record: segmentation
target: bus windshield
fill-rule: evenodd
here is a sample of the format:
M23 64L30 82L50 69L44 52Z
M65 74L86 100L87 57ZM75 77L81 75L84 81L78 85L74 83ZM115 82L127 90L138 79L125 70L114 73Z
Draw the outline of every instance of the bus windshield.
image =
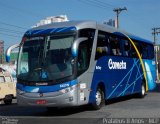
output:
M38 81L51 81L65 78L71 76L72 76L73 72L71 61L72 60L71 47L75 37L75 35L50 35L52 36L40 37L35 37L27 38L23 43L20 49L18 63L18 79L20 79L26 81L33 81L31 82Z

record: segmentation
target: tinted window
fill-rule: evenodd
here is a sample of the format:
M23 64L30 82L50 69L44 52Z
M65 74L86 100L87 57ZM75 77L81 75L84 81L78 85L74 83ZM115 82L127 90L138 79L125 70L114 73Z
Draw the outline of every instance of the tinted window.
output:
M121 39L122 45L122 50L123 48L122 52L123 50L122 54L123 52L123 56L127 57L131 57L131 52L132 54L131 49L131 45L129 40L125 39Z
M95 59L99 59L100 57L105 56L110 54L109 41L109 37L107 33L103 32L100 31L98 34L97 40L97 44L96 53Z
M135 48L129 40L128 38L111 34L107 32L99 31L98 34L97 41L97 45L95 59L98 59L103 56L110 55L117 56L121 56L133 58L139 58L137 52ZM133 42L139 52L140 56L144 59L153 59L154 57L154 49L153 45L136 40L132 39Z
M78 60L77 64L78 74L79 75L86 71L89 67L91 57L93 42L95 33L95 29L81 29L79 32L79 37L85 37L89 38L87 40L82 42L79 44L78 53Z
M78 50L78 60L77 65L78 63L77 67L78 65L78 75L82 74L84 72L88 69L90 62L91 54L92 46L92 42L90 42L87 40L88 41L84 41L80 43Z
M153 59L154 57L154 46L153 45L149 45L147 46L148 50L148 59Z
M120 38L119 38L116 36L110 36L110 45L111 51L111 55L121 56L122 54L121 45L120 47L121 43L120 45L121 41Z
M95 33L95 29L83 29L79 30L79 37L87 37L89 41L93 41Z
M148 50L147 45L147 44L142 43L142 58L146 59L149 58Z

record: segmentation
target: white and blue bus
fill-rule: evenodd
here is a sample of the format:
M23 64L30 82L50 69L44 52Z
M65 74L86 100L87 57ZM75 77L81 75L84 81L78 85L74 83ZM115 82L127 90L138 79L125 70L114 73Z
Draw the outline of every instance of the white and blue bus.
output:
M19 105L37 106L56 107L78 106L87 104L91 104L96 109L100 109L106 100L132 94L138 94L141 98L145 96L146 91L154 89L156 85L156 72L154 52L154 47L152 42L116 29L109 26L92 21L70 21L66 22L62 22L49 24L30 29L24 35L20 44L12 46L6 51L6 58L8 62L10 58L10 51L17 46L19 46L19 52L17 64L17 101Z

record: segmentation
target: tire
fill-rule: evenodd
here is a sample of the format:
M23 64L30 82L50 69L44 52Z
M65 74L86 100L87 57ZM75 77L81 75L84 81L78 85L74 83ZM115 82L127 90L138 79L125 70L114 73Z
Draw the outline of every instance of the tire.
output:
M3 100L6 105L10 105L12 102L12 96L10 95L6 95L8 96L5 96L4 100Z
M141 91L138 95L139 98L144 98L146 93L146 89L144 83L142 83L141 87Z
M12 103L12 99L4 99L4 103L7 105L10 105Z
M96 102L92 103L92 108L95 110L99 110L105 103L104 95L104 91L99 88L98 88L95 94L95 100L94 101Z

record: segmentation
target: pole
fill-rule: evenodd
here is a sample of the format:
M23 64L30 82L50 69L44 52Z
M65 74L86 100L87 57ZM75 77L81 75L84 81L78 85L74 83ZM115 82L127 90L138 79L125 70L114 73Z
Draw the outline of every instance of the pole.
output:
M116 8L112 10L115 12L116 12L116 18L117 16L116 20L116 24L117 28L116 26L117 30L119 27L119 13L120 15L121 11L126 10L128 9L125 7L123 8Z
M117 11L117 28L119 28L119 15Z
M155 58L156 68L156 72L157 82L159 82L159 78L158 65L158 56L157 52L158 50L158 46L156 46L156 34L157 36L160 32L160 31L156 31L159 30L160 30L160 28L153 28L152 31L153 29L153 33L152 33L154 37L154 41L155 53Z

